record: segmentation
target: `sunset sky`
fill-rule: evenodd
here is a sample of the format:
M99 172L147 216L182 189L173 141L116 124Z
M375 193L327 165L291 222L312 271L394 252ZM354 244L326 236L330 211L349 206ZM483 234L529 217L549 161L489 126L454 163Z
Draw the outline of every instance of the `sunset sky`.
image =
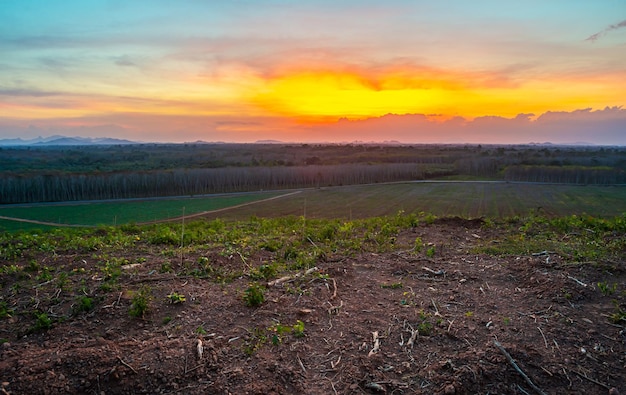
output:
M251 142L270 139L293 142L399 141L405 143L523 143L534 142L615 144L626 145L626 63L626 2L622 0L432 1L314 0L308 1L264 0L108 0L72 1L0 0L0 139L56 135L123 138L140 141L176 142L207 141Z

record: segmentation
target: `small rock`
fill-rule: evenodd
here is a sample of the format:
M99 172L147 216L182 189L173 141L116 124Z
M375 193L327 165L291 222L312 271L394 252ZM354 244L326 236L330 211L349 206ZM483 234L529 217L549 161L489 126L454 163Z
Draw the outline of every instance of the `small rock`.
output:
M456 393L456 389L454 385L450 384L444 388L444 394L449 395L453 395Z
M609 395L620 395L619 391L615 388L614 387L609 390Z

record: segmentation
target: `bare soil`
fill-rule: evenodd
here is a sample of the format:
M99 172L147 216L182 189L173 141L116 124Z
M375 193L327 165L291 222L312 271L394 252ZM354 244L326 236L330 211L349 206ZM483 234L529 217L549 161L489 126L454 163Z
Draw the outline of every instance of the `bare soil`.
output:
M43 287L20 292L15 303L55 296L59 304L45 307L51 317L72 317L56 321L50 329L31 332L33 317L17 315L0 320L0 337L6 340L0 347L1 394L506 394L615 394L626 391L626 330L608 318L623 306L626 278L623 261L610 271L593 265L570 265L557 255L547 252L524 256L499 257L471 254L472 245L497 240L496 229L482 229L480 222L451 219L420 226L399 235L397 244L410 244L417 236L437 247L431 258L406 251L348 256L337 253L317 263L317 269L270 284L260 307L247 307L242 297L251 280L246 275L224 284L201 278L158 272L165 259L156 248L135 253L146 260L124 270L120 289L95 295L98 301L93 311L72 315L73 304L60 295L44 295ZM265 264L274 258L271 252L259 251L245 262L238 255L227 257L205 250L213 264L228 268ZM143 286L149 288L153 297L143 319L129 316L132 294ZM79 268L93 261L92 255L40 255L48 264ZM618 285L617 295L604 295L597 286L608 279ZM187 298L184 303L168 303L168 295L175 291ZM100 279L81 276L79 270L70 281L82 280L87 285ZM10 284L2 284L5 300L10 300ZM304 325L303 337L293 328L300 320ZM184 256L183 260L196 261L198 256Z

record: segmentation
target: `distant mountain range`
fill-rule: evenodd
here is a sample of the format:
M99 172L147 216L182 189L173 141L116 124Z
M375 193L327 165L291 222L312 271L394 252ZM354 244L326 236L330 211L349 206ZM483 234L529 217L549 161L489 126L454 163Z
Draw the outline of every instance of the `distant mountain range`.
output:
M39 137L32 139L23 139L19 138L13 139L0 139L0 146L69 146L92 145L117 145L140 144L137 142L125 139L107 138L108 137L99 138L71 137L56 135L55 136L45 137Z
M84 137L71 137L59 135L45 137L39 137L31 139L14 138L12 139L0 139L0 147L19 146L93 146L120 145L147 144L166 144L168 143L146 142L132 141L132 140L103 137L98 138ZM375 141L356 141L337 143L325 143L321 142L315 144L347 144L370 145L403 145L405 144L395 140ZM549 142L531 142L527 145L546 146L566 145L571 146L591 146L595 144L585 142L578 142L567 144L556 144ZM293 142L286 142L278 140L258 140L253 144L297 144ZM194 142L187 142L183 144L228 144L227 142L219 141L210 142L199 140Z

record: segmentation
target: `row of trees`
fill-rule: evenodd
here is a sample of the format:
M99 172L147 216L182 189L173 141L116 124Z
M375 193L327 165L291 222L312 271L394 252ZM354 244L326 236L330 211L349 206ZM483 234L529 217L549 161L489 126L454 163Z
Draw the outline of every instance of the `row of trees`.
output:
M395 164L361 165L307 166L279 167L236 167L213 169L181 169L164 171L103 173L95 174L52 174L28 176L4 175L0 177L0 204L39 202L113 199L206 194L271 189L281 189L375 183L409 180L415 180L450 174L446 169L437 169L427 165L397 163Z
M541 166L517 165L507 167L504 173L505 180L509 181L532 182L559 183L586 184L612 185L619 184L626 184L626 171L620 169L605 167L560 166Z

